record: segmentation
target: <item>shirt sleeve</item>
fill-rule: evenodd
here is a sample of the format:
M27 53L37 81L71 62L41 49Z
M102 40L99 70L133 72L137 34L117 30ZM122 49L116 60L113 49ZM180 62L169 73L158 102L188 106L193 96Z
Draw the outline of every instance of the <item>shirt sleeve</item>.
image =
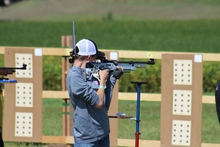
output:
M114 87L115 83L116 85L116 80L118 79L115 78L111 75L110 75L106 82L105 97L105 105L107 109L108 111L109 109L112 98L112 95Z
M74 96L74 97L78 98L83 99L87 102L89 102L91 105L96 106L99 102L99 97L95 90L89 85L88 84L85 79L84 79L82 75L76 74L72 74L69 78L67 82L69 82L69 87L71 87L71 89L69 90Z

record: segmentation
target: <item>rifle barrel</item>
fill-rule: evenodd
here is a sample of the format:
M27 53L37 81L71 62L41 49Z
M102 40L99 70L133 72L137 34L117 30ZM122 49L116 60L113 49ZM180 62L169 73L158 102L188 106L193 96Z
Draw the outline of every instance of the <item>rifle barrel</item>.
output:
M25 70L27 65L25 64L23 64L22 67L0 67L0 70L11 70L20 69L24 69Z
M127 64L132 64L130 65L136 64L136 65L140 64L144 65L142 64L147 64L154 65L155 64L154 59L155 58L150 58L150 60L148 61L124 61L110 60L104 60L101 62L108 63L114 63L115 65L124 63Z
M121 64L119 63L133 64L139 65L137 64L143 64L141 65L146 64L144 65L148 64L152 65L155 64L154 60L149 60L151 61L144 61L146 62L142 61L117 61L117 63Z
M0 75L14 74L12 73L14 73L16 69L25 70L26 70L26 66L28 65L24 64L23 65L22 67L0 67Z

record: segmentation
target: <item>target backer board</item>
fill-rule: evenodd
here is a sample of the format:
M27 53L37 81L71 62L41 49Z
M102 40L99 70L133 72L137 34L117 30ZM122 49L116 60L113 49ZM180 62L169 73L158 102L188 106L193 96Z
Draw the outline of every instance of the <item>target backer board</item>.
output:
M3 135L4 141L8 141L31 142L41 142L42 138L42 49L38 48L23 49L9 48L5 48L5 52L4 56L5 60L5 67L22 67L22 64L27 64L27 70L19 70L21 69L16 70L14 74L6 76L10 79L15 79L19 82L11 84L5 84L4 112Z
M202 84L203 74L202 55L198 54L193 55L179 54L162 54L162 71L161 90L162 94L161 109L161 147L201 147L202 108Z

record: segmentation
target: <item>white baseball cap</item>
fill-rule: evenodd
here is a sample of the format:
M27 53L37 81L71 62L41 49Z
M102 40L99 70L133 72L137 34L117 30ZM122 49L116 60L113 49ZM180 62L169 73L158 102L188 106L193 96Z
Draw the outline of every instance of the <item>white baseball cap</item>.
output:
M89 39L82 39L78 42L77 42L76 46L79 50L80 51L76 54L83 56L94 55L100 56L104 56L106 55L102 52L98 51L97 47L94 41L93 41Z

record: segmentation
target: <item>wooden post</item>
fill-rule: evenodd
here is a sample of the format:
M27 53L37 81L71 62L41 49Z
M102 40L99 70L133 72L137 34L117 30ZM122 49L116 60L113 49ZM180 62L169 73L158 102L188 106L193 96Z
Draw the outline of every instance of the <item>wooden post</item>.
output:
M71 122L72 118L71 113L70 115L71 104L69 100L69 98L66 98L62 100L62 105L63 109L62 107L63 113L63 136L68 136L72 135L71 123L68 122ZM68 62L68 57L64 56L62 58L62 91L67 91L66 84L66 80L65 82L68 73L69 67L70 69L70 64Z
M72 116L73 111L73 107L70 102L69 98L66 98L62 99L62 114L63 112L62 118L62 122L63 128L62 126L63 136L73 136L72 129L73 120ZM62 91L67 91L66 82L66 78L69 70L71 66L68 59L69 59L69 56L62 56ZM62 47L69 48L72 46L72 36L62 36L61 41L62 39ZM69 147L72 145L66 145Z

